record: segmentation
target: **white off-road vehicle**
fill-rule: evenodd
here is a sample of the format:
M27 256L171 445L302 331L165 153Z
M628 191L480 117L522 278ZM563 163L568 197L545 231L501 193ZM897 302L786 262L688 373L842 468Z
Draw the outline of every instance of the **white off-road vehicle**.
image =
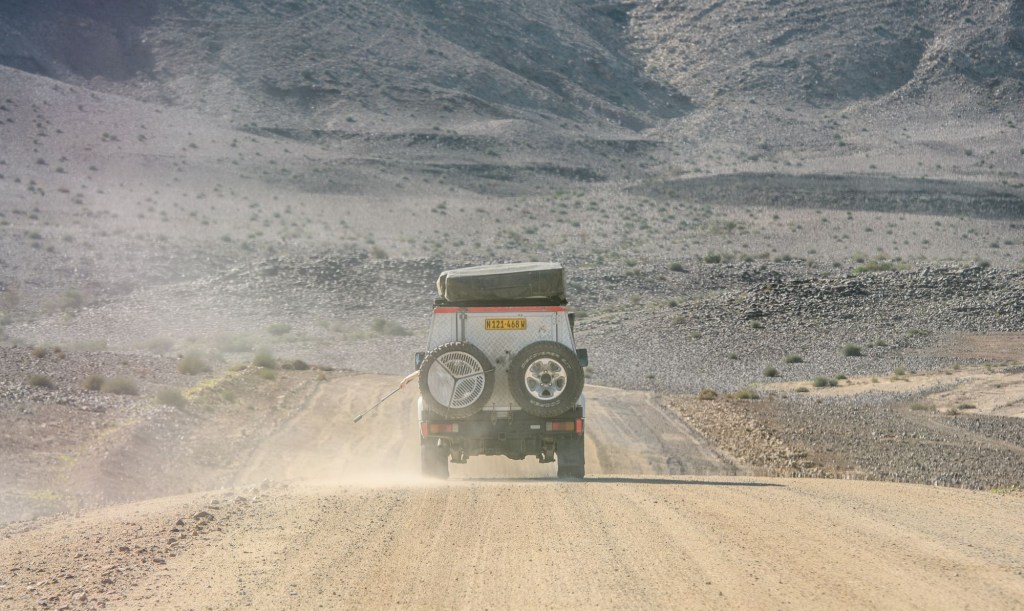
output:
M573 315L566 310L563 266L557 263L521 263L481 266L447 271L440 275L426 353L416 353L420 392L421 460L423 475L446 479L450 462L464 463L474 455L503 455L516 461L535 455L542 464L557 460L559 478L583 478L585 408L583 367L587 365L587 352L576 347Z

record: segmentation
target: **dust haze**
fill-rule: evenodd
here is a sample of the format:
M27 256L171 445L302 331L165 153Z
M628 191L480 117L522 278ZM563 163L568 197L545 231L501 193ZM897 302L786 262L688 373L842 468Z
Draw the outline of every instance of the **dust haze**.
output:
M508 573L513 557L488 554L501 541L522 541L516 565L587 567L602 579L576 593L581 605L672 607L681 589L705 606L961 605L1011 607L1024 601L1018 551L1024 448L1021 335L1024 331L1024 10L1017 1L682 2L480 1L458 3L309 0L302 2L11 0L0 9L0 520L6 553L0 555L0 606L187 606L175 593L212 565L210 606L477 606L493 604L479 575L453 583L452 566L416 536L435 525L482 524L469 539L436 539L507 582L511 607L547 601L549 576ZM460 266L530 260L563 262L579 344L588 349L587 482L559 483L552 465L483 456L452 467L449 485L420 479L415 389L405 389L355 425L351 420L395 387L424 347L438 273ZM246 581L277 548L272 515L300 516L334 533L312 552L340 581L314 575L298 562L281 565L297 586ZM555 546L529 517L538 507L587 532L589 542L574 551ZM848 534L851 586L835 581L846 552L813 547L827 535L789 518L801 511ZM755 547L748 575L705 532ZM357 578L414 573L425 578L367 592ZM77 553L108 560L80 563L81 582L51 582ZM679 574L649 573L639 542L664 541L657 565ZM253 558L222 555L227 535L244 536ZM877 562L903 567L892 583L869 583ZM323 532L287 522L291 542L315 540ZM93 534L111 545L60 542L66 533ZM336 548L364 561L359 573L331 554ZM977 528L967 534L949 515L968 515ZM644 599L627 577L648 574ZM984 588L966 579L987 562ZM885 541L909 550L910 559L893 557Z

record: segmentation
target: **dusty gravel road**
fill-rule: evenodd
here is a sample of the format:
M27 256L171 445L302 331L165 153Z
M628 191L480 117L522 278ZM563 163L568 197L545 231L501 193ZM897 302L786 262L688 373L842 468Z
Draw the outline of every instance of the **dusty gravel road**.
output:
M416 474L418 455L412 392L355 426L350 418L394 381L383 377L347 376L324 383L283 431L257 451L236 489L115 507L87 514L12 525L0 531L0 607L225 608L411 607L518 608L541 606L609 608L748 607L825 608L872 607L935 608L1021 608L1024 600L1024 499L1019 495L852 481L757 479L734 475L730 461L705 445L676 417L662 414L645 394L590 387L588 477L584 483L553 480L552 469L529 461L472 460L445 483L424 482ZM265 478L284 483L249 484Z

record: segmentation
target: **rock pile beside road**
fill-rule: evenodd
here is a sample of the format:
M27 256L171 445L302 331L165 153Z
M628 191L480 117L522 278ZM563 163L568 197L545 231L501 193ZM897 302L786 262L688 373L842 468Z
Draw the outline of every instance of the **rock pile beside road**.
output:
M760 475L869 479L980 489L1024 487L1024 419L962 414L946 415L896 402L830 397L791 401L726 399L710 401L679 399L671 401L670 408L678 410L692 426Z

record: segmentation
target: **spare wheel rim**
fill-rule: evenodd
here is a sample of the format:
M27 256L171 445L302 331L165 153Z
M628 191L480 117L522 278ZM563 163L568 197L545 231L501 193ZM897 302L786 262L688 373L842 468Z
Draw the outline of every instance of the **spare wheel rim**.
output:
M566 370L557 359L545 358L540 358L531 362L526 369L524 376L524 386L528 394L534 399L545 402L554 401L564 392L568 382Z

